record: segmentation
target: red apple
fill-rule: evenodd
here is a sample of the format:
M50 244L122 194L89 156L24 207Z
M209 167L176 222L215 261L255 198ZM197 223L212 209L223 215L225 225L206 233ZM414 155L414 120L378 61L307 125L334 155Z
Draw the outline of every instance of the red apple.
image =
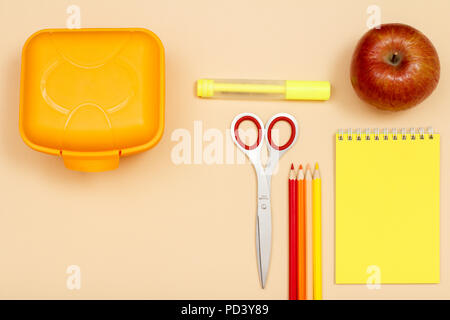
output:
M379 29L375 28L367 32L360 40L354 52L351 65L351 80L353 87L360 98L369 103L381 109L395 111L407 109L417 105L430 95L437 85L440 77L440 64L438 55L433 45L424 34L408 25L395 23L391 24L383 24Z

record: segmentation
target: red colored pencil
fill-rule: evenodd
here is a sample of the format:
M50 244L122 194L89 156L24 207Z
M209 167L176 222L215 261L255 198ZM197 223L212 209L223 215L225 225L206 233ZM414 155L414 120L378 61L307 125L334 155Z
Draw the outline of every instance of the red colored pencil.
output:
M298 300L298 239L297 200L298 193L297 190L297 183L296 176L293 164L292 163L289 178L289 300Z

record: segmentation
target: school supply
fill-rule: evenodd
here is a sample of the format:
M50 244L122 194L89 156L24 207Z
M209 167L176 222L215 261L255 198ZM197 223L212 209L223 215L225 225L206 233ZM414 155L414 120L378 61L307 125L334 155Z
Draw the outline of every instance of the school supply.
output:
M322 300L322 265L321 232L321 180L320 176L319 167L316 162L312 185L313 189L313 300Z
M298 206L297 197L298 193L297 188L297 183L296 176L293 164L292 163L289 175L289 300L298 300L298 223L297 218L298 212L297 208Z
M398 131L385 129L381 132L377 129L373 132L368 129L364 131L348 129L348 133L341 129L336 136L336 284L394 284L439 283L440 279L439 229L440 173L440 136L431 130L415 129Z
M307 300L313 300L313 246L312 242L313 236L313 199L312 176L311 169L308 163L306 167L305 178L305 197L306 237L307 238L306 243L306 296Z
M243 113L236 116L231 124L231 135L232 139L239 149L244 152L252 163L256 173L258 182L257 205L256 236L257 260L262 289L265 287L269 267L271 248L271 209L270 196L271 178L280 158L285 152L291 148L296 141L298 136L298 127L296 119L291 115L284 113L280 113L273 116L267 123L265 128L260 118L253 114L249 113ZM291 133L289 140L284 145L280 146L276 145L273 140L272 132L274 125L282 120L290 125ZM256 126L257 132L257 138L255 143L249 146L241 138L239 132L239 126L245 121L251 121ZM261 161L261 152L264 138L268 149L268 162L264 168Z
M330 96L330 83L327 81L305 81L283 80L263 80L209 79L201 79L197 81L197 96L204 98L259 99L282 100L328 100Z
M140 28L127 28L107 29L52 29L42 30L29 37L23 48L21 78L19 129L23 140L30 147L38 151L62 157L67 168L80 171L102 171L118 168L120 157L145 151L157 144L162 136L164 125L164 48L159 38L149 30Z
M302 165L299 166L297 177L297 183L298 195L297 199L298 205L298 300L306 300L306 240L306 216L305 208L306 210L305 195L305 185L304 174Z

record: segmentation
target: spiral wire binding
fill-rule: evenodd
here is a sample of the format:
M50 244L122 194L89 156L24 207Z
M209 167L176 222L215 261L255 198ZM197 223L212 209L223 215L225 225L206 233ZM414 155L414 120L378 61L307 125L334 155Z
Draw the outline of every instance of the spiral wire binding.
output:
M426 138L430 139L434 139L434 132L432 127L428 127L425 133L425 128L410 128L408 133L406 128L401 128L399 133L398 128L392 128L391 131L387 128L382 128L382 140L388 140L391 132L392 140L399 140L399 134L402 140L408 140L408 134L411 140L425 140ZM367 128L363 130L358 128L356 131L356 141L360 141L364 140L368 141L371 140L371 134L375 135L374 136L374 140L379 141L380 139L380 129L378 128L371 129ZM350 128L347 131L347 140L352 142L354 133L354 129ZM344 129L338 129L338 140L342 141L345 140L344 134L345 134Z
M423 128L419 128L419 138L423 140L424 138L424 129Z
M415 132L415 128L411 128L410 131L411 139L414 140L416 139Z
M405 140L406 140L406 130L407 129L403 128L401 130L402 139Z
M378 142L379 138L379 129L377 128L374 129L375 135L375 140L377 140Z

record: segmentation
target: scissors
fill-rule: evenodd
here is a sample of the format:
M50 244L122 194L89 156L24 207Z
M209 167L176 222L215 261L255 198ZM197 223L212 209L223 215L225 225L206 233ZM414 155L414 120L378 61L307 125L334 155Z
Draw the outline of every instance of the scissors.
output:
M267 123L265 128L260 118L254 114L250 113L241 113L234 118L231 125L231 133L232 139L237 146L249 159L253 165L257 176L258 188L256 230L256 245L258 269L262 288L264 288L266 283L270 259L271 249L271 235L272 231L271 220L271 206L270 201L271 179L279 160L283 154L291 148L296 141L298 136L298 125L296 120L293 116L286 113L280 113L273 116ZM274 143L272 132L274 125L280 121L289 123L291 130L291 134L289 139L284 145L279 146ZM257 132L257 138L255 143L250 146L244 143L239 136L239 126L245 121L251 121L256 126ZM268 160L264 169L261 159L262 140L265 140L268 148Z

